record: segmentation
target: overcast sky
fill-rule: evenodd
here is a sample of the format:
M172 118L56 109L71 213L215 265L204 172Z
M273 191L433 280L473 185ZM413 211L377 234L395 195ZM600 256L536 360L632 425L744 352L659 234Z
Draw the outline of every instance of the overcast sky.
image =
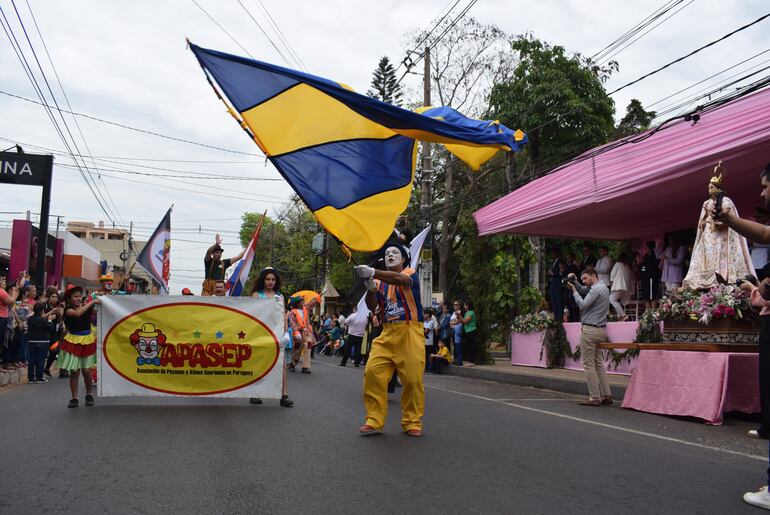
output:
M241 152L230 153L155 137L81 118L79 123L92 155L117 162L98 161L100 165L145 173L175 174L134 165L274 180L226 180L168 179L103 170L98 185L110 194L121 223L134 222L136 239L146 239L171 203L175 204L172 220L172 293L186 286L198 291L203 273L202 255L218 230L223 234L226 256L237 253L240 216L246 211L274 210L287 201L290 190L233 121L213 93L185 42L185 37L202 46L237 54L245 53L190 0L152 1L54 1L28 0L74 111L153 131ZM398 63L405 53L405 32L427 27L450 4L449 0L421 1L261 1L309 72L350 85L361 93L368 89L374 67L383 54ZM530 31L535 37L591 56L664 3L663 1L557 0L526 2L479 0L468 13L484 23L493 23L512 35ZM735 1L695 0L681 4L682 10L615 57L621 69L606 85L610 91L768 12L768 2L760 0ZM770 20L766 20L691 58L614 96L618 118L631 98L639 98L645 106L770 47ZM18 141L29 152L39 151L32 144L61 151L64 147L43 107L0 94L0 151ZM64 220L108 221L77 171L60 165L72 162L67 156L56 156L51 214L64 216ZM197 0L200 5L257 59L287 65L236 0ZM37 98L4 32L0 31L0 90L29 98ZM40 211L40 189L31 187L2 185L2 212ZM24 0L14 0L60 104L63 99ZM0 0L3 11L32 64L36 68L10 0ZM285 54L257 0L241 0ZM770 52L687 92L693 91L753 66L766 67ZM66 119L84 154L86 149L70 116ZM20 215L0 213L0 228ZM405 84L417 90L421 78L409 75ZM653 110L687 95L656 105ZM461 0L455 13L469 2Z

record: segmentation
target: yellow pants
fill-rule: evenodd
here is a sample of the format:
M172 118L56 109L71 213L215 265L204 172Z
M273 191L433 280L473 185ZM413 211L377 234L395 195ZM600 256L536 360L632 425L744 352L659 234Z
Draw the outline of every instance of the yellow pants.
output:
M387 386L395 369L403 388L401 399L402 417L401 425L404 431L411 429L422 429L422 417L424 413L424 393L423 376L425 365L424 335L422 322L409 322L407 323L386 323L380 336L374 340L366 366L364 377L364 403L367 414L365 423L379 430L383 428L386 420L388 399Z

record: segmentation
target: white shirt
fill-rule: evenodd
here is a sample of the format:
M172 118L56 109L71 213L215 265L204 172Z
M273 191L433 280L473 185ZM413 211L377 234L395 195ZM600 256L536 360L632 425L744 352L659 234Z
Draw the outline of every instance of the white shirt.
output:
M425 338L425 346L433 346L434 333L436 326L432 318L424 322L424 329L429 331Z
M598 259L595 269L598 275L598 278L607 285L610 284L610 273L613 267L613 262L612 258L608 255Z
M353 336L362 337L364 336L365 331L367 323L367 317L358 317L357 313L353 313L344 321L348 329L348 334Z
M630 268L622 262L617 262L613 267L610 277L611 279L611 291L621 291L632 292L632 277Z

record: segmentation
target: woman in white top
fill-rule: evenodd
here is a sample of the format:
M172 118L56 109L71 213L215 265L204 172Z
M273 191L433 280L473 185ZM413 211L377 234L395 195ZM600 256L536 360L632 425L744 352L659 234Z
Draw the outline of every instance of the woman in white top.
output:
M628 257L626 253L621 253L618 260L614 265L611 271L610 276L611 285L610 286L610 302L618 315L623 320L629 320L625 312L624 306L630 299L631 293L633 286L633 280L630 266L628 264Z
M287 315L284 297L280 292L281 282L281 278L277 270L271 267L267 267L260 272L252 291L252 298L273 299L280 307L283 314L284 326L284 333L288 333L290 338L290 331L288 331ZM279 404L284 407L292 407L293 403L288 396L286 380L286 367L282 365L282 396ZM262 404L262 399L257 397L249 399L252 404Z

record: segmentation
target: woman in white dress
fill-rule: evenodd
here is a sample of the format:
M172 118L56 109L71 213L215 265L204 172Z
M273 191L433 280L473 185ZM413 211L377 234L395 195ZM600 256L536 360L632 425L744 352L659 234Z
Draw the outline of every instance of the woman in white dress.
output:
M630 300L634 284L631 269L628 263L628 255L625 253L621 253L618 260L614 265L610 274L610 303L615 310L619 318L624 321L628 320L624 307L626 303Z
M722 223L714 220L709 214L716 204L718 197L723 193L723 174L712 176L709 182L709 199L704 202L701 211L695 243L688 272L682 283L682 287L694 289L708 289L718 284L716 273L720 275L726 282L732 283L749 275L755 276L756 272L751 261L746 239ZM723 195L721 210L727 212L731 212L737 216L737 210L729 197ZM713 172L722 170L721 162Z

